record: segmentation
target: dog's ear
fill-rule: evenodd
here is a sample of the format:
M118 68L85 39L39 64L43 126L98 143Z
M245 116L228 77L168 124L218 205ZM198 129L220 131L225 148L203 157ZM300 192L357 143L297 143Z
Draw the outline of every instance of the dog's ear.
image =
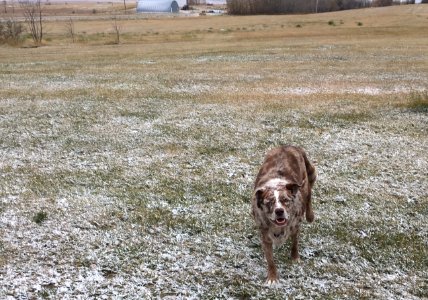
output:
M255 195L257 206L260 209L262 209L263 198L263 194L265 190L264 188L260 188L256 190Z
M299 188L303 186L304 182L303 180L301 184L293 183L287 183L286 185L286 189L292 193L290 194L294 197L296 196L298 191L299 191Z

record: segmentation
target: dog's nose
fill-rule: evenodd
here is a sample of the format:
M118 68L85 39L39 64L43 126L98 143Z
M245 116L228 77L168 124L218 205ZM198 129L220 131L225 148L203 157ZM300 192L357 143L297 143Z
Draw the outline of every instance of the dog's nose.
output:
M275 212L276 216L282 216L284 213L284 209L282 208L279 208L275 209Z

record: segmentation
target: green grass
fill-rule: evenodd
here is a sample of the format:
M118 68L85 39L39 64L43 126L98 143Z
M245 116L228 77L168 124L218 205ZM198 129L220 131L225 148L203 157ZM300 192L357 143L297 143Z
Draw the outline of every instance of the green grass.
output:
M403 232L396 230L387 229L390 225L399 227L395 224L380 224L380 229L378 224L374 224L375 220L366 220L366 222L360 220L356 222L344 222L337 224L332 236L340 241L353 246L359 251L361 256L373 265L388 265L388 262L394 261L402 268L409 271L414 270L423 271L428 265L428 261L426 257L426 245L424 239L419 236L417 230L414 229ZM370 229L378 227L375 231Z
M40 225L41 224L48 219L48 213L44 211L40 211L33 217L33 221L38 224Z

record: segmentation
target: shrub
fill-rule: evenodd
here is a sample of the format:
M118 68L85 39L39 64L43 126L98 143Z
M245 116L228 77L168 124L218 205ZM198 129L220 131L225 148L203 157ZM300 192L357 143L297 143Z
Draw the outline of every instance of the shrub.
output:
M425 92L421 93L414 93L410 96L410 100L408 104L407 103L407 108L415 112L428 113L428 92Z
M33 220L35 223L40 224L47 219L47 212L43 211L39 211L33 218Z
M9 20L5 22L0 22L0 44L8 43L9 44L17 44L19 43L21 39L21 35L23 31L23 27L22 24L13 20Z

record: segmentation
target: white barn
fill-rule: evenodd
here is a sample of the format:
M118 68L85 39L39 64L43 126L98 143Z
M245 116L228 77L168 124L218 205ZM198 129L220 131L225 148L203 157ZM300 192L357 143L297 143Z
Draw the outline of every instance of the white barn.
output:
M137 13L151 12L158 13L178 13L179 11L179 6L176 0L138 0L137 3L137 7L136 9Z

